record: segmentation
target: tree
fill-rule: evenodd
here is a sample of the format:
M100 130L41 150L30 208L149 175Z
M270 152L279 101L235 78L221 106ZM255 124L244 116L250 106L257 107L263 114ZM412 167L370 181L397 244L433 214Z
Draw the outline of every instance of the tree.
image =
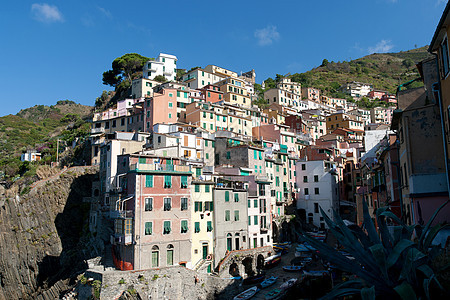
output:
M124 81L128 81L131 83L133 77L136 73L141 72L143 67L146 62L153 59L141 55L136 53L129 53L115 59L112 63L112 69L107 71L103 73L103 84L112 86L116 88L118 84Z
M163 83L167 81L166 77L165 77L162 75L158 75L154 77L154 80L158 82Z
M321 66L322 67L326 67L329 63L330 62L326 59L323 59Z

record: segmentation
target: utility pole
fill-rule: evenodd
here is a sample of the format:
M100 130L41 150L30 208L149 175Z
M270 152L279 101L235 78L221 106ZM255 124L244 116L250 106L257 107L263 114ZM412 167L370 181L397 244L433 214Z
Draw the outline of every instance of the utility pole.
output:
M58 166L59 163L59 139L57 139L57 145L56 158L56 162Z

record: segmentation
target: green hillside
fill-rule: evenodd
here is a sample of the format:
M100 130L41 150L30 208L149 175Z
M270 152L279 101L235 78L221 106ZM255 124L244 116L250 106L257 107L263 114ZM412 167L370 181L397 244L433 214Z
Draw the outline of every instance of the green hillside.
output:
M344 97L338 91L339 87L347 82L356 81L371 84L377 89L384 90L394 94L398 85L407 81L417 78L419 75L416 68L416 63L431 56L427 51L427 46L416 49L394 53L379 53L373 54L357 59L349 61L335 62L324 59L320 66L304 73L296 73L288 76L294 81L302 83L305 86L319 88L325 95L339 97ZM277 79L282 78L278 74L275 79L269 78L266 82L266 87L275 87Z
M29 164L20 163L20 155L28 150L36 149L41 152L43 156L42 163L49 163L56 160L56 142L58 138L62 145L69 145L77 138L84 138L88 135L90 128L90 123L85 121L91 117L93 107L77 104L73 101L63 100L52 106L37 105L33 107L21 110L18 114L0 117L0 175L6 177L6 179L16 176L18 174L22 175L30 170Z

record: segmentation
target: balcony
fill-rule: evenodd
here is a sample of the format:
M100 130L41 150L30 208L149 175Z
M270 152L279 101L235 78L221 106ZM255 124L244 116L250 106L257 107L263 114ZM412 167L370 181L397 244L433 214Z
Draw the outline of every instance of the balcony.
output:
M111 244L118 245L129 245L133 243L133 238L132 234L120 234L116 233L111 235Z
M105 132L105 128L101 127L99 128L92 128L91 130L91 134L103 133Z
M191 173L191 169L190 166L181 165L177 165L155 164L149 164L138 163L130 165L130 171L142 172L161 173Z
M115 210L110 212L110 217L114 219L126 219L133 218L134 216L134 211L130 210L126 210L118 211L120 210Z

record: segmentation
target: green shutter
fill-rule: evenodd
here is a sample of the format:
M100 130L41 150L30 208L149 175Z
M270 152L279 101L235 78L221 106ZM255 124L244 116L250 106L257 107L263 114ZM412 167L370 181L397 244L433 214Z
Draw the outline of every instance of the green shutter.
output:
M207 183L205 186L205 193L209 193L210 191L210 187Z
M186 233L188 230L188 221L186 220L182 220L181 223L181 233Z
M200 192L200 185L198 184L193 185L195 186L195 192Z
M140 165L141 163L144 164L146 163L146 158L141 158L140 156L139 161Z
M231 155L229 151L226 153L226 158L229 159L231 158Z
M152 222L145 222L145 235L151 235L152 233Z
M258 225L258 216L254 216L254 225Z
M208 145L208 140L205 140L205 147L209 146Z
M257 157L257 150L254 150L254 158L256 161Z
M171 232L171 230L170 221L164 221L164 234L167 234Z
M212 221L207 221L207 231L210 232L213 230L212 225Z
M236 210L234 212L235 221L239 221L239 212L240 211Z
M171 175L165 175L164 186L166 188L171 188L172 182Z
M181 187L183 188L187 188L188 184L188 180L187 176L181 176Z
M225 191L225 202L229 202L229 191Z
M200 231L200 222L195 222L195 233L201 232Z
M257 208L258 206L258 200L256 199L254 199L254 208Z
M230 219L230 212L231 211L227 210L225 212L225 221L229 221Z
M248 224L250 227L251 223L251 218L252 217L248 216Z
M259 151L259 160L262 160L262 153L263 152Z
M145 187L153 187L153 175L146 175L146 178Z
M197 178L199 175L200 177L202 173L202 169L200 168L196 168L196 174Z
M234 196L235 200L234 198L235 202L239 202L239 194L237 193L234 194L235 198Z
M214 203L212 202L210 202L210 211L213 211Z
M248 208L252 207L251 206L251 201L252 200L248 199Z

